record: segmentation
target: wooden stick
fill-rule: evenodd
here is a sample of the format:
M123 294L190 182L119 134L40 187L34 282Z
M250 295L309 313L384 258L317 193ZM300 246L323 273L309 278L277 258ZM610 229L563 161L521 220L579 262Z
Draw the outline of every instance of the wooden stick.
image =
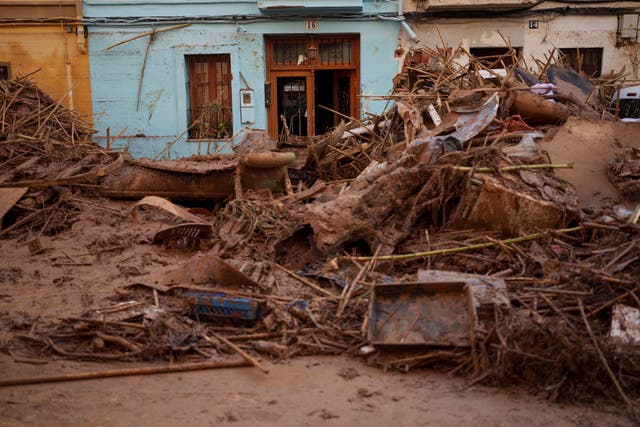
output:
M146 65L149 52L151 46L156 37L156 30L157 29L153 28L148 40L146 49L141 70L139 78L139 82L138 86L136 104L136 111L139 111L140 97L143 80L145 73Z
M625 298L635 291L640 290L640 286L637 286L637 287L622 294L608 302L604 304L598 308L592 311L591 311L587 317L591 317L613 304Z
M268 375L269 370L265 367L257 360L243 350L241 348L224 337L212 331L210 331L213 336L227 345L242 356L244 359L262 372ZM211 343L215 345L216 343L207 336L203 331L201 334L204 339Z
M521 288L526 291L531 291L540 293L544 293L572 295L585 296L594 294L593 292L589 292L575 291L559 289L549 288L542 288L526 287Z
M581 315L593 344L606 370L619 393L627 406L628 413L632 416L638 416L635 412L637 408L632 400L627 395L622 388L610 367L598 344L590 325L587 319L581 299L578 298L578 302Z
M573 332L577 334L578 332L576 328L573 324L566 316L563 312L559 310L556 306L546 295L542 294L540 294L540 296L553 310L557 314L565 321L567 325Z
M225 337L229 340L236 341L249 340L270 338L279 337L289 334L295 335L310 332L314 329L311 328L306 328L302 329L298 329L279 331L274 332L258 333L249 334L233 335Z
M244 360L227 360L223 361L212 361L193 363L188 363L164 366L157 366L138 368L133 368L117 369L93 372L83 372L49 376L20 378L0 381L0 387L35 384L84 380L115 377L142 375L148 375L164 373L171 373L210 369L218 369L242 367L250 366L248 362Z
M537 169L550 169L548 168L557 169L566 169L573 168L573 163L567 163L563 164L539 164L517 165L508 166L499 168L499 171L512 171L526 169L526 170ZM493 168L485 167L480 167L476 168L464 166L454 166L454 169L467 172L472 170L476 172L496 172L497 170Z
M100 324L117 326L126 327L144 330L146 329L146 326L140 324L125 322L112 321L82 317L75 317L72 316L61 319L66 320L78 321L95 324Z
M331 297L337 297L334 294L302 277L280 265L276 263L272 264L284 272L295 278L302 283L314 289L319 292Z
M374 254L372 259L367 262L360 270L356 276L353 281L348 284L343 291L342 300L335 318L339 319L342 317L344 310L348 304L351 298L353 292L357 284L361 279L369 270L375 262L380 251L382 246L379 245Z
M60 200L53 205L49 207L45 208L41 210L38 210L28 215L24 218L18 221L9 227L5 229L0 231L0 237L16 229L29 222L38 216L45 213L47 211L53 210L59 206Z
M413 356L402 358L396 359L389 362L391 364L407 363L412 362L423 361L427 360L441 357L450 360L457 357L462 356L466 353L462 352L458 352L441 350L437 350L418 356Z
M24 363L40 365L47 364L49 363L49 361L44 359L38 359L25 357L17 355L9 350L9 353L12 357L14 362L19 363Z
M111 45L103 49L102 51L107 51L115 47L146 36L155 33L160 33L172 30L186 27L191 25L191 23L186 23L168 27L163 29L146 32L124 40Z
M631 217L630 217L628 222L631 224L637 224L637 223L640 218L640 204L638 204L635 209L634 212Z
M495 246L497 244L505 244L518 243L526 241L538 239L545 235L545 233L534 233L525 236L497 241L459 247L434 250L429 251L406 254L379 256L378 255L377 260L388 261L403 260L446 254L456 253ZM577 226L577 227L555 230L552 232L563 234L569 233L582 230L583 226ZM341 258L350 260L365 261L370 260L374 257L366 256L353 257L347 256Z
M129 215L127 215L116 209L111 208L89 200L83 199L78 198L66 195L62 196L66 200L74 201L87 204L112 212L121 217L125 217Z

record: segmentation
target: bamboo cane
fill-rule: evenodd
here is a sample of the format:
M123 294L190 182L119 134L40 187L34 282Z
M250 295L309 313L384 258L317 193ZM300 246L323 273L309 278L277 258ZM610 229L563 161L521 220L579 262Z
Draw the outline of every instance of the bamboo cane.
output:
M463 252L471 250L480 249L494 246L497 244L505 244L518 243L526 241L538 239L545 235L545 233L534 233L525 236L497 241L459 247L435 250L406 254L379 256L378 255L377 260L384 261L404 260L439 255ZM556 230L555 233L565 234L583 230L582 226ZM367 256L351 257L347 256L341 258L344 259L363 261L367 261L372 259L372 256Z
M568 169L573 168L573 163L568 163L564 164L539 164L517 165L508 166L499 168L499 171L505 172L506 171L522 170L541 169L547 169L551 168L560 169ZM495 172L497 169L486 167L480 167L476 168L464 166L454 166L454 169L461 171L467 172L473 170L477 172Z

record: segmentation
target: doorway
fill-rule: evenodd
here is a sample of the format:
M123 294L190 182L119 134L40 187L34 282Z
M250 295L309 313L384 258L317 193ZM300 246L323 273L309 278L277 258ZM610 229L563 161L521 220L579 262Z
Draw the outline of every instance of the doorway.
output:
M350 89L351 81L350 73L340 70L319 70L314 72L315 102L315 131L319 134L329 131L337 125L338 125L341 119L347 121L351 113L351 93Z
M279 71L271 73L271 81L268 95L272 102L269 108L269 133L274 138L285 133L300 136L307 136L314 135L314 109L309 107L313 105L314 94L313 89L313 73L308 70L298 70L294 71Z
M271 136L275 138L284 133L299 136L312 136L326 132L350 117L358 117L359 111L356 97L359 89L359 36L324 35L322 36L292 36L266 37L267 59L267 80L270 102L268 106L268 129Z

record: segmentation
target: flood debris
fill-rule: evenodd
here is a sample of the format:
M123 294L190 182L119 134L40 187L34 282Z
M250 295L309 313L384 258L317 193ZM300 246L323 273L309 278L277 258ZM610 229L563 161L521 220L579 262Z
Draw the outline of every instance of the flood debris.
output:
M22 197L27 192L28 188L0 188L0 226L3 217Z
M622 195L632 198L637 199L640 194L640 148L634 146L633 148L625 150L614 157L608 164L608 174L610 181Z
M208 317L221 317L234 319L253 320L257 320L260 309L258 302L248 298L230 297L223 293L201 292L188 292L184 294L183 300L187 309L192 315Z
M131 214L133 219L136 220L140 217L139 212L141 207L149 208L151 207L159 209L173 216L178 220L185 222L189 222L199 224L205 223L206 221L198 216L191 213L185 209L177 205L172 203L168 200L155 196L147 196L142 199L133 205Z
M476 317L470 289L464 282L416 282L412 283L377 284L373 287L370 304L368 339L374 346L389 345L421 345L465 347L471 346L476 325Z
M37 235L62 236L74 227L81 236L84 218L111 217L110 236L87 241L87 252L51 255L69 258L74 266L111 265L121 274L103 280L114 293L58 320L13 322L5 348L19 360L77 359L99 361L163 360L186 363L239 356L266 374L265 358L276 363L296 356L348 354L385 369L408 371L430 365L468 378L469 384L522 385L555 401L588 401L597 395L623 399L633 417L640 388L640 360L633 328L626 328L640 303L640 231L636 221L616 217L614 205L633 214L636 204L626 203L637 194L637 124L616 121L595 89L598 85L547 62L536 74L518 61L512 48L504 73L496 73L461 49L423 48L418 54L427 61L408 62L397 78L389 109L371 120L342 122L328 133L307 138L284 134L276 143L261 133L251 133L234 154L165 161L131 159L121 153L108 153L86 140L90 132L74 125L75 132L33 129L34 122L21 113L3 123L0 138L1 185L28 189L8 203L1 238L25 242ZM12 92L1 101L9 112L22 97ZM65 110L50 102L43 115ZM79 182L77 177L91 172L90 181Z
M200 254L191 258L183 265L177 268L173 267L152 273L148 275L139 277L139 283L155 286L165 287L173 285L198 284L207 283L214 284L231 289L237 289L241 286L258 287L259 285L249 277L216 255L207 254L207 255Z
M612 341L617 344L626 345L632 345L636 346L640 345L640 309L620 304L613 305L612 314L612 319L610 335Z
M212 239L213 235L213 228L210 224L196 223L184 223L160 231L153 236L153 243L158 243L167 248L199 249L204 247L204 242Z
M545 229L564 228L578 216L578 200L575 191L564 182L552 175L538 174L522 169L517 174L506 174L502 176L494 176L482 173L476 174L467 189L463 194L454 215L451 226L455 228L473 228L497 231L509 236L522 234L532 229L541 228Z

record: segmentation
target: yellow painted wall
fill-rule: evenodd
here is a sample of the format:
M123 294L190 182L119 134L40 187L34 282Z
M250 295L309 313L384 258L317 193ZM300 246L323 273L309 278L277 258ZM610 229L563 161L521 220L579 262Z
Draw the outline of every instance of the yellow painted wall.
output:
M0 63L10 63L12 79L19 75L24 75L41 68L39 72L30 77L39 87L57 101L68 91L65 50L65 38L67 56L71 66L72 99L74 109L84 115L91 122L91 94L89 74L89 60L84 41L78 46L74 24L66 27L72 31L68 32L60 25L35 25L5 26L0 26ZM71 99L67 96L62 103L69 108Z

